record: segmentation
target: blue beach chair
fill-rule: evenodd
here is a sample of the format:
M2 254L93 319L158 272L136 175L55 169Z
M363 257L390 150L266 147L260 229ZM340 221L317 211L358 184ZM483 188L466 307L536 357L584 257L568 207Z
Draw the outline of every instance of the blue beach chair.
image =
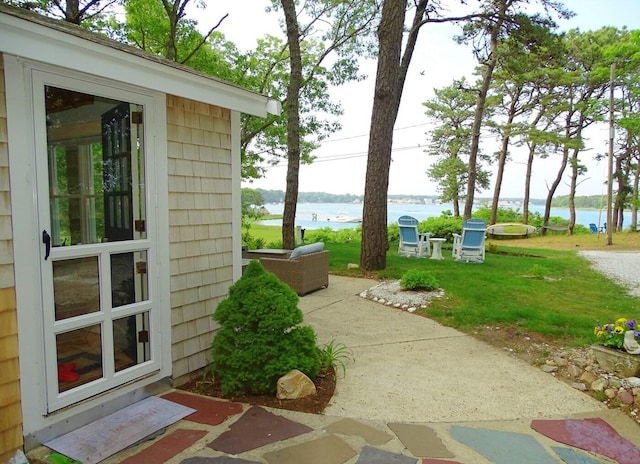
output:
M462 234L453 234L454 238L453 250L452 255L456 261L465 262L483 263L485 258L485 238L487 227L486 221L479 219L468 219L463 222Z
M430 233L419 233L418 228L418 220L410 216L401 216L398 220L400 238L398 252L398 256L415 257L427 257L430 253L430 248L429 239Z

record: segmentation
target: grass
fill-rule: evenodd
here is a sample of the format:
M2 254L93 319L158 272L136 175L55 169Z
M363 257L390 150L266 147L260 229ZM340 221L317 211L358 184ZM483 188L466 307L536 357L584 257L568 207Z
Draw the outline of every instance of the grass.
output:
M346 269L349 263L360 263L360 243L325 243L325 248L330 250L330 273L381 279L399 279L410 269L427 270L433 274L448 297L436 301L422 314L445 325L473 334L485 327L495 325L507 327L519 332L534 332L562 346L584 346L595 341L593 330L595 325L613 321L620 317L640 319L640 306L638 299L627 295L626 290L592 269L587 261L578 256L576 250L637 251L640 247L640 233L621 232L614 234L612 246L606 246L605 236L593 234L570 236L557 235L516 240L487 241L488 252L484 264L457 263L452 260L450 246L442 251L446 259L442 261L406 258L397 256L397 243L390 243L386 269L367 275L359 269ZM277 238L280 232L280 227L270 227ZM262 227L254 226L252 234L258 234Z

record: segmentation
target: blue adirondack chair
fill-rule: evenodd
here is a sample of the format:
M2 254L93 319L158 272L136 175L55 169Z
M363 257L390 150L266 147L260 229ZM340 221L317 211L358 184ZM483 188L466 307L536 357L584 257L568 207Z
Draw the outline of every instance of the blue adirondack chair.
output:
M591 233L598 233L598 228L595 223L590 223L589 225Z
M487 225L484 220L474 218L463 221L462 234L453 234L454 239L452 256L456 261L465 262L483 263L485 258L485 240Z
M430 248L429 239L430 233L419 233L418 228L418 220L410 216L401 216L398 220L400 238L398 252L398 256L415 257L427 257L430 253Z

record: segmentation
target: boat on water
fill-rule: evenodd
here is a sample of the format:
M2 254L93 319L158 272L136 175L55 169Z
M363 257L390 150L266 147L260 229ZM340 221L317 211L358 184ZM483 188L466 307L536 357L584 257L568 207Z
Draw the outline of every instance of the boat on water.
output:
M327 221L331 222L344 223L360 223L362 222L362 218L360 217L348 215L347 213L341 213L337 215L332 217L327 217Z

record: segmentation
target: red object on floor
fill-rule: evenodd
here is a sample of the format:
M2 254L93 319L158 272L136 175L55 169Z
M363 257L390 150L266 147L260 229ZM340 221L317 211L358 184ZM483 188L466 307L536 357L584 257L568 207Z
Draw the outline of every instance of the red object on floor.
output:
M243 412L243 404L213 399L208 397L174 391L161 396L162 398L191 408L197 411L184 419L196 422L211 425L217 425L225 421L229 417Z
M74 371L76 364L72 362L70 363L62 363L58 364L58 378L60 382L69 383L74 382L78 380L80 376L77 372Z
M590 418L588 419L562 420L534 420L531 424L532 428L542 434L559 442L588 451L592 451L616 460L621 464L640 464L640 450L632 443L621 435L606 422L599 418Z
M137 464L162 463L172 458L192 445L201 438L207 435L208 431L201 430L177 429L168 435L161 438L151 445L138 453L125 459L121 464Z

